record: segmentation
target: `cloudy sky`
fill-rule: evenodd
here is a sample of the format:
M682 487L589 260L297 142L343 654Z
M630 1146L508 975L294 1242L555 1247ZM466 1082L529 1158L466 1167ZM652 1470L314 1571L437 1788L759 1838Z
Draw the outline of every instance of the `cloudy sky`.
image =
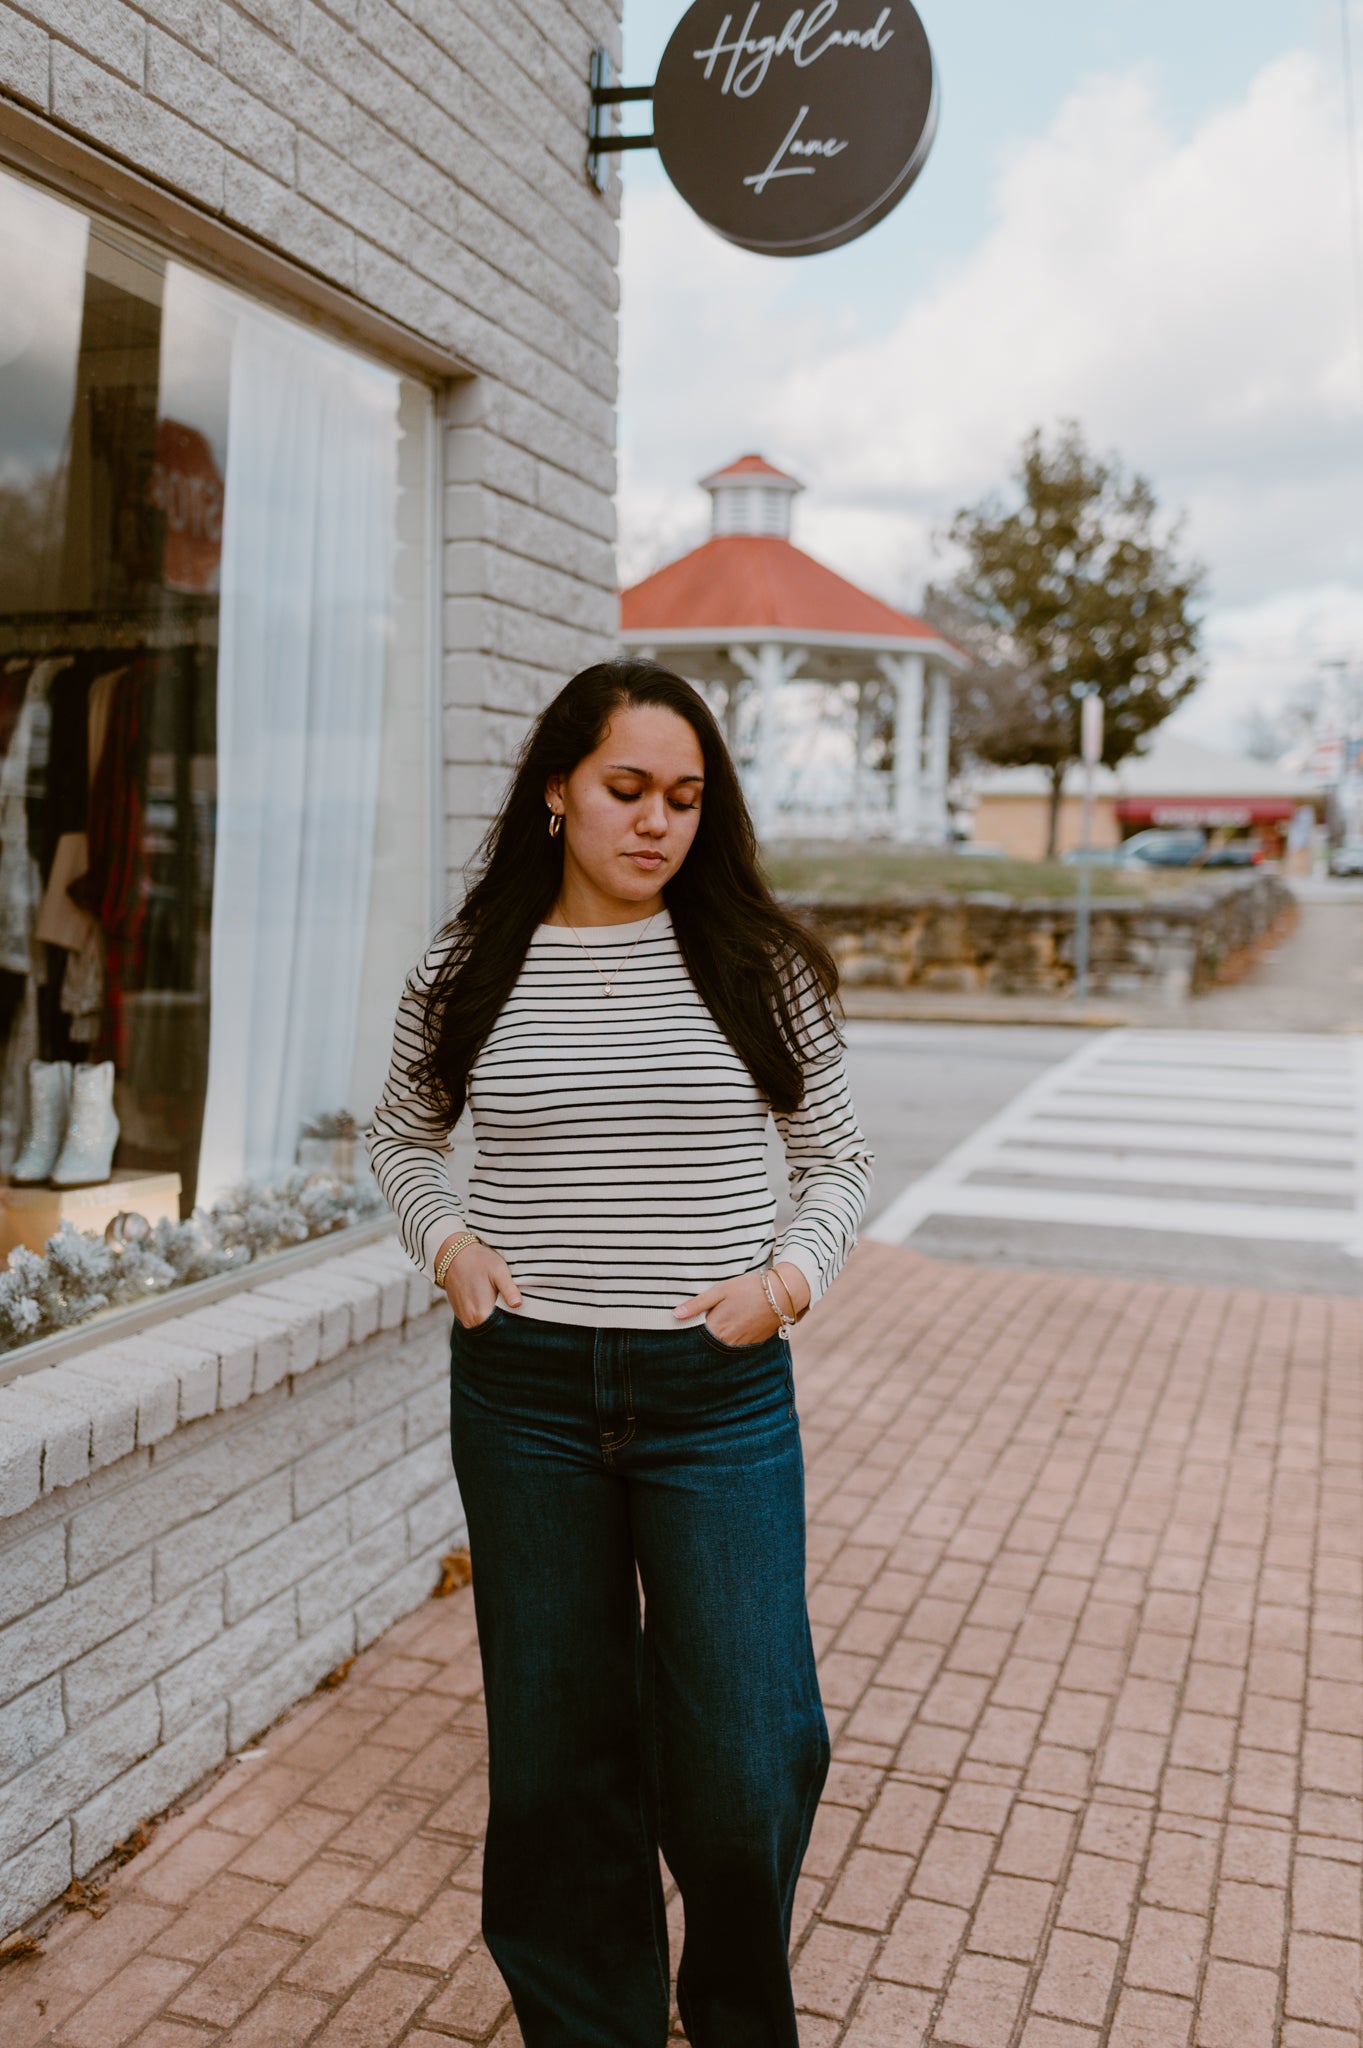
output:
M949 566L933 535L954 509L1004 484L1026 430L1075 416L1093 442L1149 475L1164 506L1187 515L1187 546L1209 565L1208 682L1177 719L1188 736L1234 746L1249 707L1270 704L1325 658L1363 659L1363 352L1354 300L1339 0L1032 0L918 0L941 73L941 122L929 165L898 211L856 244L802 261L762 258L724 244L682 206L650 152L624 158L621 572L629 581L703 537L707 504L694 479L740 452L759 448L808 483L797 513L800 543L892 600L913 606L927 578ZM650 80L683 0L625 0L625 79ZM1356 64L1363 74L1363 0L1351 0Z

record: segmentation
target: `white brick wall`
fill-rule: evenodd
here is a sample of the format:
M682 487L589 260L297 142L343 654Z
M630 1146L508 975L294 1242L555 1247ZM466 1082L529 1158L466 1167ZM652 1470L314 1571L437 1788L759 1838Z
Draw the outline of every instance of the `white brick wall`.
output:
M589 54L597 41L619 54L619 0L0 0L0 93L419 336L469 370L442 394L441 671L447 893L453 897L527 722L573 670L616 649L614 560L616 213L584 176ZM0 1930L18 1925L350 1654L423 1598L462 1523L444 1442L447 1314L392 1242L258 1285L129 1340L103 1342L0 1393Z
M614 199L603 200L584 175L590 48L602 41L619 57L619 0L31 0L0 0L0 90L452 354L475 374L449 390L445 406L445 560L440 576L446 751L445 869L450 895L496 801L525 721L575 669L615 649L614 535L617 243ZM0 1442L0 1471L26 1457L21 1444Z
M321 1263L303 1275L269 1281L128 1341L122 1358L91 1352L0 1389L0 1438L26 1447L0 1479L0 1770L0 1936L45 1905L141 1820L160 1810L433 1589L440 1556L463 1534L448 1450L448 1310L391 1238ZM118 1429L110 1428L109 1391L128 1378ZM323 1358L322 1325L334 1330Z

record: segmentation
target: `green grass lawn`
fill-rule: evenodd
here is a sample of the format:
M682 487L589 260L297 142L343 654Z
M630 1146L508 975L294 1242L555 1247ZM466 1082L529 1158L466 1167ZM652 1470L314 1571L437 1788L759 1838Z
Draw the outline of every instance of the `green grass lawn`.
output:
M873 848L810 842L795 852L776 848L762 857L773 888L784 895L844 902L906 899L928 894L994 894L1016 899L1071 897L1077 892L1079 869L1058 862L963 856L948 852L899 850L889 846ZM1092 868L1093 897L1147 896L1196 885L1202 878L1193 870Z

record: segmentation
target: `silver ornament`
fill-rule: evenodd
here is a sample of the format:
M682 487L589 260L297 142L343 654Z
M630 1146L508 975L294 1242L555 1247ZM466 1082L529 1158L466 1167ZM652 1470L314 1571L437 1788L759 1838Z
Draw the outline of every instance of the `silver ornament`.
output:
M152 1235L152 1227L147 1218L139 1213L120 1210L110 1220L103 1233L105 1242L120 1253L126 1244L145 1242Z

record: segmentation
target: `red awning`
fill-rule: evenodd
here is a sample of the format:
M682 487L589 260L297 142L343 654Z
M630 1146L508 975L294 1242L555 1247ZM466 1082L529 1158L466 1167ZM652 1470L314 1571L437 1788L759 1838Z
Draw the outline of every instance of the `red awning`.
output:
M1200 827L1208 829L1244 828L1254 824L1284 823L1290 821L1298 808L1298 801L1291 798L1259 797L1188 797L1184 798L1128 797L1116 801L1116 817L1122 825L1180 828Z

